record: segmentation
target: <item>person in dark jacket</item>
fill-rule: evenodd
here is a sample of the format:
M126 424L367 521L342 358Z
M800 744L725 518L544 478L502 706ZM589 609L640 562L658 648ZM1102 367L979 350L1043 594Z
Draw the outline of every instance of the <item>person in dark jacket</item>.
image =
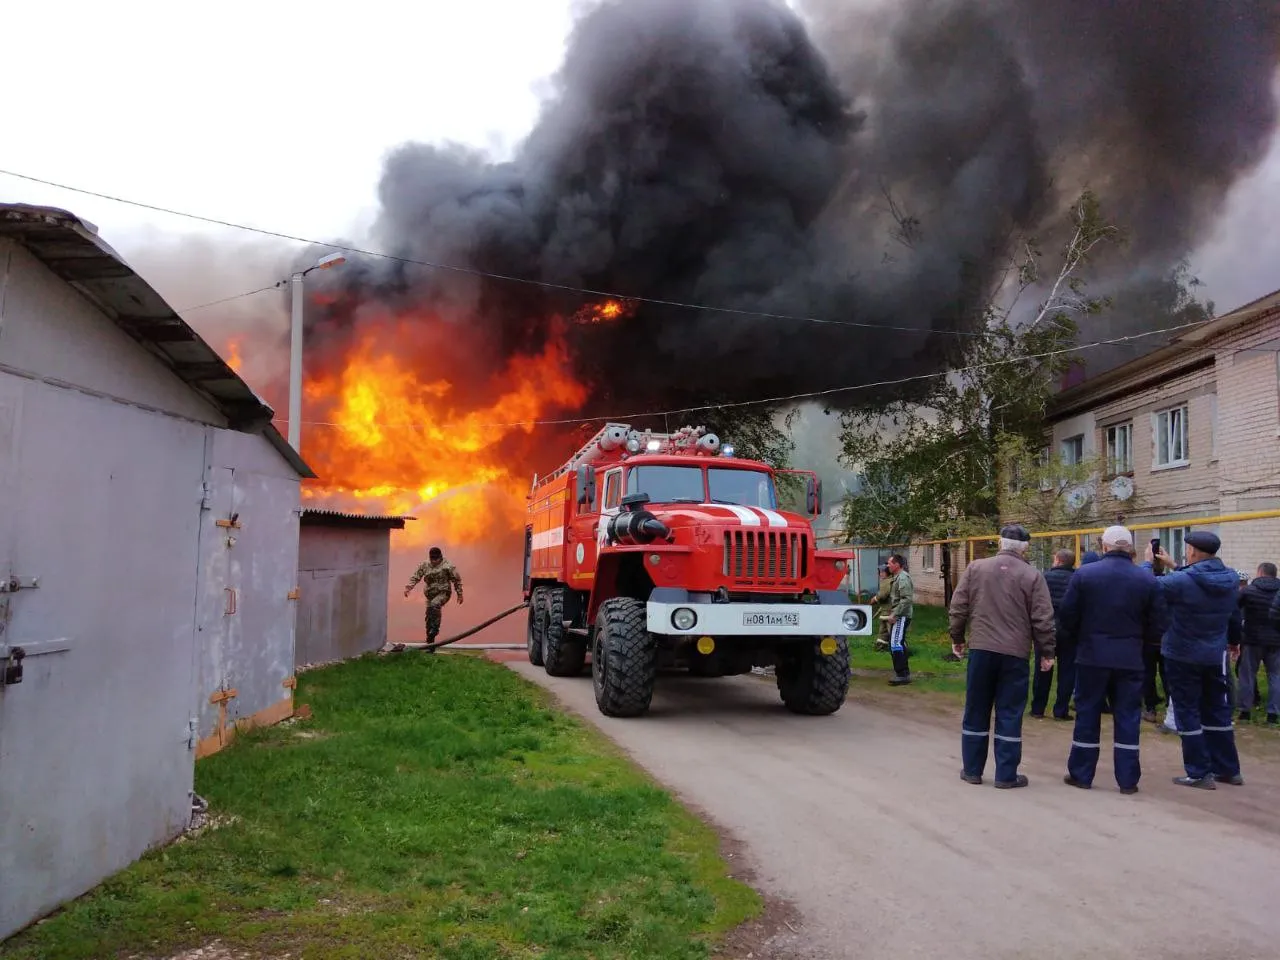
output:
M1168 623L1161 643L1177 726L1181 738L1185 775L1174 780L1179 785L1213 790L1217 782L1244 785L1232 724L1227 662L1230 639L1238 634L1240 622L1238 576L1216 556L1221 544L1219 537L1208 531L1193 531L1184 537L1188 565L1154 580L1168 609ZM1155 554L1147 545L1148 566L1155 559L1172 568L1172 559L1162 550Z
M1153 573L1133 564L1134 541L1129 529L1112 525L1101 535L1105 554L1098 563L1081 568L1071 580L1059 610L1059 641L1074 644L1076 655L1076 722L1064 783L1087 790L1092 786L1101 752L1101 722L1103 702L1110 690L1114 721L1114 771L1121 794L1136 794L1141 773L1139 751L1142 698L1144 645L1160 637L1163 624L1162 603Z
M1275 563L1263 562L1257 569L1257 575L1241 597L1240 603L1243 614L1243 640L1239 664L1239 690L1240 720L1251 720L1251 709L1255 703L1256 677L1259 667L1264 665L1268 680L1267 723L1274 726L1280 725L1280 624L1273 616L1273 611L1280 611L1280 581Z
M1081 566L1083 566L1097 562L1101 559L1100 555L1096 552L1092 550L1088 550L1083 555L1081 559Z
M1055 719L1066 721L1071 719L1069 706L1075 683L1075 645L1065 638L1059 630L1056 652L1058 686L1053 711ZM1064 549L1055 553L1051 569L1043 574L1048 587L1054 612L1056 618L1070 582L1075 571L1075 556L1072 551ZM1033 670L1032 698L1030 712L1033 717L1044 718L1054 674L1052 669L1048 671Z

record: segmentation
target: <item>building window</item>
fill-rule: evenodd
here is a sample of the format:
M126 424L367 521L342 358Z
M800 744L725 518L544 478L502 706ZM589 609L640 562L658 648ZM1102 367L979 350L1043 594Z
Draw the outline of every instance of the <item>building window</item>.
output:
M1155 449L1154 467L1166 467L1186 465L1189 461L1188 436L1188 409L1186 405L1158 412L1153 416Z
M1218 456L1217 447L1218 419L1218 399L1216 394L1209 394L1210 410L1210 437L1211 441L1210 456L1210 460L1216 460Z
M1067 465L1076 465L1082 462L1084 458L1084 435L1078 435L1063 440L1061 444L1061 454L1063 462Z
M1161 548L1166 554L1173 558L1176 565L1180 566L1185 563L1185 536L1191 532L1192 527L1182 527L1180 528L1167 528L1159 531L1159 537Z
M1133 473L1133 426L1131 422L1108 427L1106 431L1106 453L1108 474L1114 476Z
M936 558L936 546L933 544L925 544L922 549L922 569L925 571L931 571L935 570Z

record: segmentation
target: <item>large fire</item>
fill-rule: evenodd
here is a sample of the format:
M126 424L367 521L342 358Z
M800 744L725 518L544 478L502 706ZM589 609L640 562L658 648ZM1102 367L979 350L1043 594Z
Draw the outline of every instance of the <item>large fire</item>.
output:
M588 393L569 373L569 359L561 339L553 337L539 354L515 356L485 383L457 383L443 341L434 349L421 318L365 325L339 357L308 374L304 381L303 455L321 477L304 488L304 497L312 502L363 512L406 514L420 518L405 530L409 542L473 543L489 535L505 540L521 528L531 477L526 471L527 451L538 443L536 421L579 408ZM448 337L444 324L432 324L433 333Z

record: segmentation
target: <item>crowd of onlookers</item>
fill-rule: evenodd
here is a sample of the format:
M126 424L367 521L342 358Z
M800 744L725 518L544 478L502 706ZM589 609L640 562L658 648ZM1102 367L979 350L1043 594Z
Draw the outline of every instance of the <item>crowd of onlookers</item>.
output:
M1253 579L1226 566L1217 556L1222 541L1210 531L1193 531L1185 537L1186 562L1180 566L1153 540L1141 551L1128 528L1113 525L1101 534L1102 553L1087 552L1077 568L1072 551L1059 550L1043 575L1027 560L1031 533L1016 523L1001 530L998 554L967 565L948 607L952 660L967 659L966 697L961 736L964 781L980 784L994 740L995 786L1006 789L1028 785L1020 773L1023 713L1036 717L1075 722L1064 782L1077 788L1091 788L1102 747L1102 717L1112 715L1115 776L1122 793L1136 793L1140 777L1139 738L1141 723L1161 724L1181 735L1185 772L1175 783L1201 789L1244 784L1234 740L1234 717L1247 721L1263 709L1267 725L1280 726L1280 583L1274 563L1261 563ZM904 557L894 554L883 569L877 599L881 628L877 648L889 650L894 667L893 686L911 683L909 635L915 593ZM1268 689L1265 707L1260 701L1259 669L1265 669Z

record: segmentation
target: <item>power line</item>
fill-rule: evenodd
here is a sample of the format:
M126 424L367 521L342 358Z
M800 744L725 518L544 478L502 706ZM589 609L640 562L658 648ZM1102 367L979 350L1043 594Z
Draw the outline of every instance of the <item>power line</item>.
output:
M516 421L503 423L473 424L478 429L570 425L615 421L624 422L654 417L662 417L752 406L768 406L869 389L898 386L957 373L968 373L1003 365L1050 358L1103 346L1120 344L1152 336L1203 326L1213 320L1200 320L1159 329L1033 354L897 379L832 388L816 391L742 401L734 401L620 415ZM433 425L424 423L391 424L379 422L370 425L381 427L415 428ZM343 427L341 423L330 421L303 421L304 425L314 426Z
M252 296L282 287L287 281L281 280L270 285L189 307L175 310L180 315L194 312Z
M457 273L481 278L528 285L555 291L674 308L731 315L884 331L971 337L982 337L982 331L932 330L927 328L876 324L710 305L659 298L632 295L491 272L469 267L422 260L309 238L192 213L56 182L0 168L0 174L80 194L170 215L274 238L321 247L352 254L383 259L404 264ZM225 298L232 300L262 292L268 287ZM210 303L187 311L214 305Z

